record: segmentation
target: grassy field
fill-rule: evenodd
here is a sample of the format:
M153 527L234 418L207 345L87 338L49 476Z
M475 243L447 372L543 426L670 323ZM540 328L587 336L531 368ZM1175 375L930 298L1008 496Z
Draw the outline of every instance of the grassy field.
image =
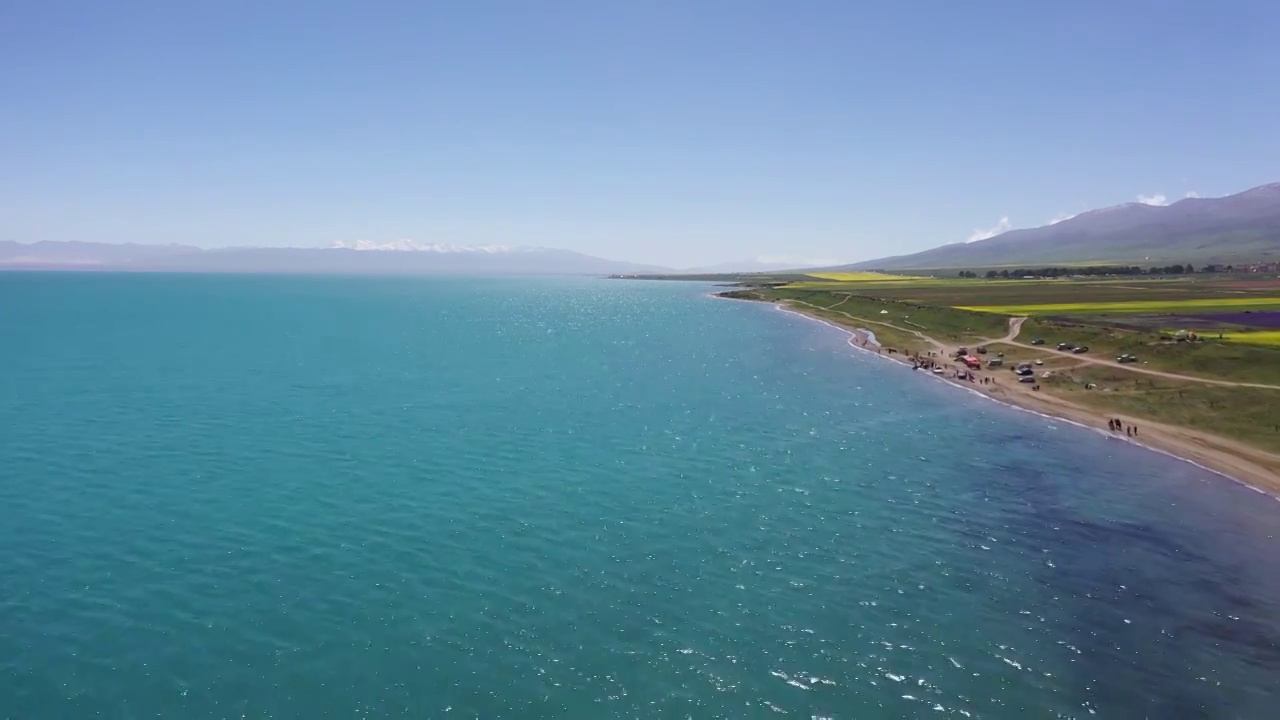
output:
M1223 339L1227 340L1233 343L1240 343L1252 345L1259 345L1280 348L1280 330L1264 330L1260 331L1238 332L1226 332L1222 333Z
M779 303L784 304L797 303L796 309L843 327L856 329L863 328L873 331L883 346L904 352L923 351L930 347L929 343L915 334L909 326L891 327L895 322L879 312L884 306L877 301L860 297L856 302L843 295L800 289L789 286L785 289L771 288L755 288L732 291L721 294L726 297Z
M1280 288L1263 284L1248 284L1235 281L1189 279L1175 280L1158 279L1088 280L1050 279L1042 280L1000 280L941 278L927 278L913 282L840 282L811 280L802 284L807 287L863 294L918 304L941 306L1016 306L1062 304L1204 300L1263 298L1280 298Z
M1127 353L1138 356L1141 366L1162 371L1212 379L1280 385L1280 331L1249 330L1227 323L1218 324L1204 318L1215 313L1280 310L1280 292L1273 280L1186 276L1178 278L1011 280L943 278L911 278L886 282L879 279L802 282L769 289L769 299L795 299L826 308L841 302L837 309L850 315L892 323L959 344L1003 336L1009 316L1029 316L1019 338L1023 343L1039 337L1052 347L1061 341L1090 346L1090 354L1114 357ZM1170 335L1181 327L1190 327L1199 335L1199 342L1175 342ZM849 322L837 314L831 320Z
M1280 309L1280 297L1252 297L1243 297L1179 299L1171 298L1102 302L1094 301L1067 303L957 306L963 309L979 312L1026 316L1037 315L1125 315L1158 313L1175 314L1207 313L1246 310L1269 310Z
M883 347L895 349L900 352L909 353L926 351L931 347L928 342L911 332L867 321L854 321L847 315L843 314L838 310L827 310L804 307L805 312L838 325L855 329L862 328L867 329L875 333L877 339Z
M1122 370L1097 366L1082 366L1074 369L1055 371L1052 376L1041 381L1044 390L1078 403L1104 412L1112 411L1195 429L1239 440L1269 451L1280 452L1280 391L1195 384L1136 374ZM1086 390L1088 384L1096 386Z
M1025 280L897 277L891 281L876 273L846 273L825 280L815 279L778 286L757 288L758 299L799 302L824 309L822 317L851 326L856 318L881 325L873 328L881 338L908 348L923 349L918 337L885 331L885 324L923 333L945 342L968 344L1005 335L1009 316L1029 316L1018 340L1044 339L1050 347L1065 341L1089 346L1091 356L1137 355L1142 367L1202 378L1280 385L1280 331L1247 328L1211 320L1214 313L1280 310L1280 288L1275 280L1263 278L1213 277ZM1186 327L1197 333L1198 342L1175 342L1171 331Z
M1001 337L1007 333L1008 318L946 307L923 306L841 291L808 287L785 286L760 290L762 299L774 301L792 301L822 308L832 308L828 312L834 320L851 325L850 316L874 323L869 327L881 335L875 324L895 325L909 331L919 331L940 340L959 342L967 342L983 338Z
M1264 449L1280 452L1280 391L1207 385L1143 375L1126 369L1086 364L1077 356L1056 351L993 343L989 348L991 353L1005 352L1005 367L1038 360L1044 364L1035 367L1043 390L1105 413L1112 412L1193 428L1241 440ZM1249 380L1274 379L1273 371Z
M1138 330L1095 322L1076 322L1058 319L1032 317L1024 323L1019 340L1025 343L1037 338L1044 339L1051 347L1062 341L1089 347L1089 354L1113 359L1123 354L1135 354L1141 367L1197 377L1244 382L1280 385L1280 345L1251 344L1226 339L1218 340L1216 335L1210 335L1200 342L1178 342L1167 340L1167 335L1158 331Z

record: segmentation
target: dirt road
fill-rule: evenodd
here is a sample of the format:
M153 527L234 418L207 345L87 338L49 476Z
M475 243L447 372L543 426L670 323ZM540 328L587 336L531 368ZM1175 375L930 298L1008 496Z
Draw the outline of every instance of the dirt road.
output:
M1114 360L1085 354L1061 353L1081 365L1096 365L1112 367L1126 371L1190 383L1199 383L1222 386L1280 390L1279 385L1213 379L1155 370L1132 364L1120 363ZM827 308L796 300L789 302L842 315L857 322L884 326L909 333L932 346L942 357L953 357L959 346L944 344L920 331L886 322L855 316L836 309L848 300L848 296ZM1009 332L1003 337L978 340L973 345L985 345L1003 343L1046 352L1059 352L1043 346L1019 341L1018 337L1027 317L1014 317L1009 319Z
M1224 386L1280 390L1280 386L1267 384L1212 379L1201 377L1184 375L1145 368L1131 363L1122 363L1101 357L1063 352L1063 354L1080 363L1113 367L1126 371L1186 382ZM990 342L1001 342L1031 349L1054 352L1045 347L1019 341L1016 339L1027 317L1019 317L1010 319L1010 333L1004 338Z
M945 355L949 347L920 331L895 325L891 323L854 316L846 312L835 309L848 300L850 296L846 296L844 300L827 307L823 307L799 300L789 300L788 304L802 305L812 308L842 315L856 322L887 327L911 334L934 347L939 353Z

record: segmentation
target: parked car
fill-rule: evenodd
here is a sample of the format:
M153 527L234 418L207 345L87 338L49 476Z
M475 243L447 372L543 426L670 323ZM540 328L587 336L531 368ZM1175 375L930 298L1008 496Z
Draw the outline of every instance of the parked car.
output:
M1057 350L1062 351L1072 351L1075 349L1075 345L1071 343L1064 342L1057 345Z
M1045 340L1041 338L1036 338L1031 341L1032 346L1033 345L1043 345L1045 344Z
M1133 355L1129 354L1123 354L1117 358L1117 362L1124 364L1132 363L1137 362L1137 358Z
M1088 346L1079 346L1074 348L1070 351L1075 354L1083 354L1088 352Z
M983 345L979 345L981 346L977 346L976 351L979 354L987 354L988 350L987 346Z
M1025 375L1020 377L1019 378L1019 382L1026 383L1036 383L1036 378L1031 375Z

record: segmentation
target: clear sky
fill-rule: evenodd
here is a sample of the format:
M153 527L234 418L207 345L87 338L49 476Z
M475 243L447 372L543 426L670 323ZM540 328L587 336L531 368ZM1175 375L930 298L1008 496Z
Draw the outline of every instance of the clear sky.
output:
M363 239L562 247L618 259L686 266L764 256L855 261L961 241L1001 225L1034 226L1084 209L1150 197L1214 196L1280 180L1280 2L1081 1L757 2L751 0L466 2L78 2L19 0L0 4L0 239L311 246Z

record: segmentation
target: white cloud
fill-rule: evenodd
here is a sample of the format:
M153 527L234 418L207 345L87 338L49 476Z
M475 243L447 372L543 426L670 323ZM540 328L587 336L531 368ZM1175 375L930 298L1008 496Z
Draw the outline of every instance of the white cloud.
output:
M1168 204L1167 197L1163 194L1157 193L1149 196L1145 195L1137 195L1137 202L1147 205L1158 206L1163 206Z
M975 229L966 241L970 243L991 238L1008 231L1011 229L1011 223L1007 216L1001 218L995 226L987 229Z
M1187 198L1198 198L1201 196L1197 192L1193 190L1194 191L1188 191L1185 196Z

